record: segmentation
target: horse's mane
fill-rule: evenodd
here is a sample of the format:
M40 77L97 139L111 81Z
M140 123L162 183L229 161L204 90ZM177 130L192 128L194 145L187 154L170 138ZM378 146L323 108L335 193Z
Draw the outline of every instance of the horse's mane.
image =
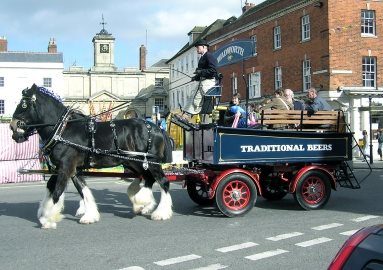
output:
M59 95L54 92L53 91L41 86L36 86L36 88L39 92L49 96L56 100L57 101L61 103L63 103L64 99L59 96Z

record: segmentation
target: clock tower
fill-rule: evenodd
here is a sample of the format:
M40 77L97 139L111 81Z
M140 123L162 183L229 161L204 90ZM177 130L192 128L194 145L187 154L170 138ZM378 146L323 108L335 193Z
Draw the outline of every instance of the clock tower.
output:
M116 69L114 62L114 43L115 39L105 28L105 24L103 16L102 18L102 30L94 36L92 41L94 48L94 66L91 70L98 71L115 71Z

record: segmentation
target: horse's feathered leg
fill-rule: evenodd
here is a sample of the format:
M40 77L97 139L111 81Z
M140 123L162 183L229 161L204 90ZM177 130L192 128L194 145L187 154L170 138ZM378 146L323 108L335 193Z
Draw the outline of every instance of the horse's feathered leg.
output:
M135 178L129 186L128 185L127 194L129 199L133 205L133 211L135 214L139 214L145 206L144 204L146 200L142 194L141 192L137 198L137 193L139 193L141 189L140 182L141 184L141 179L139 178Z
M57 226L57 222L61 221L63 217L61 213L64 207L64 193L60 194L60 196L53 198L52 194L54 193L56 187L58 176L53 174L47 182L47 192L44 198L40 203L38 211L37 216L43 228L47 229L51 228L55 229Z
M159 185L160 186L161 196L160 201L156 209L151 215L151 219L154 220L166 220L171 218L173 213L172 208L172 200L169 191L169 181L166 177L160 165L151 165L148 170L151 174L151 178L155 180ZM154 182L150 185L152 186Z
M76 213L76 216L81 216L80 223L84 224L88 224L98 222L100 219L100 215L98 209L91 191L90 190L87 186L85 179L81 176L74 176L73 178L72 176L72 181L76 188L82 198L82 200L80 200L80 204L78 209Z

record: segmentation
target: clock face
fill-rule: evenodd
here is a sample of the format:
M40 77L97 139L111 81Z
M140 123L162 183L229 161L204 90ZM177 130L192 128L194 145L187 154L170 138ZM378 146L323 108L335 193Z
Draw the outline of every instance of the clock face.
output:
M109 53L109 44L100 44L100 53Z

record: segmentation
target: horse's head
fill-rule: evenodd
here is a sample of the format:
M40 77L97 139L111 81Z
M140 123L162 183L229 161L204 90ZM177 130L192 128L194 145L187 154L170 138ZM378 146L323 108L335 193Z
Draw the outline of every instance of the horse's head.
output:
M27 88L22 91L22 96L21 100L17 106L12 118L10 125L10 127L13 133L12 137L17 143L21 143L27 140L30 135L34 133L35 129L32 125L39 122L39 114L36 108L36 90L37 86L33 85L30 89Z

